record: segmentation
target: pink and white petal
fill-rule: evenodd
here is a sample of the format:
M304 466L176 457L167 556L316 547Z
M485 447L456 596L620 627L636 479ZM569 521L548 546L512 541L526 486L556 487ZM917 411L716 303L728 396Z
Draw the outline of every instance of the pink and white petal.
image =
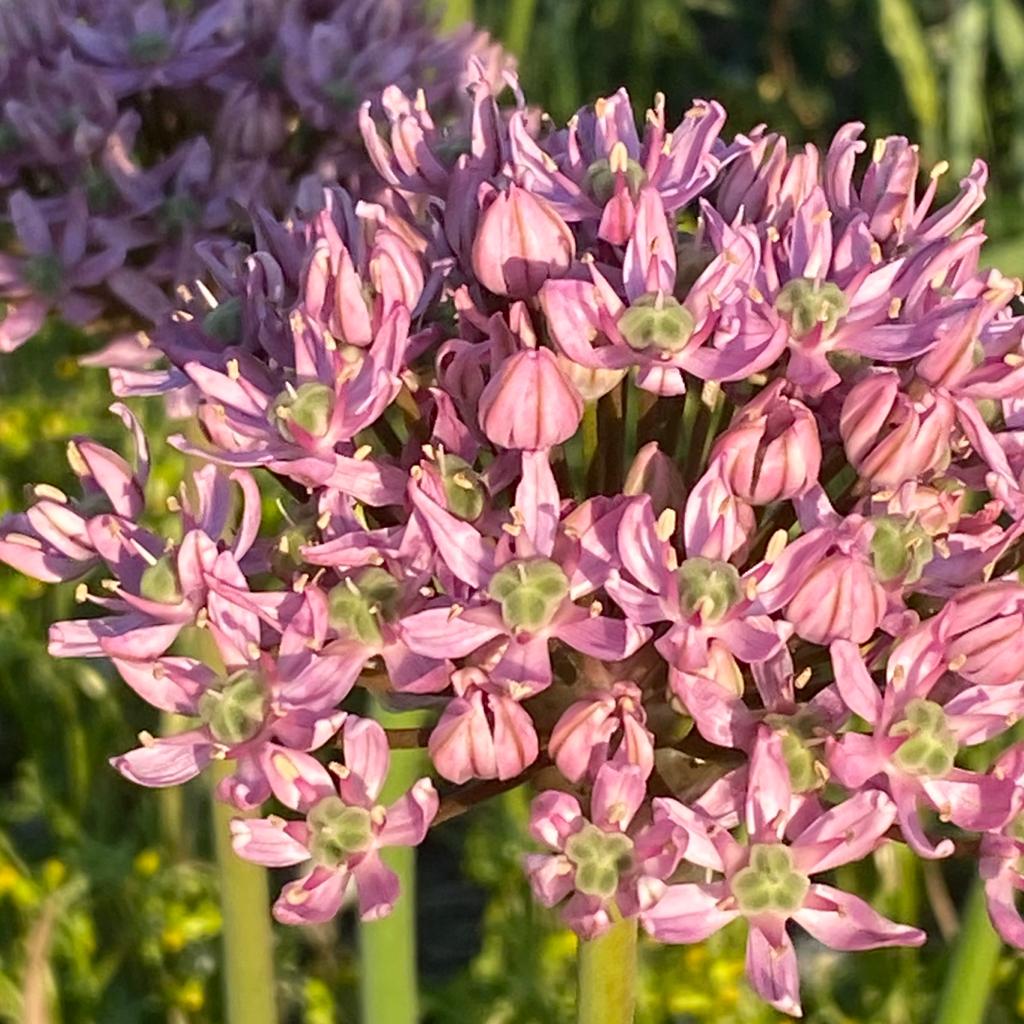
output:
M234 818L230 825L234 852L242 858L267 867L283 867L295 865L309 859L311 855L306 844L308 840L308 829L304 822L287 823L279 818ZM294 828L288 826L299 826L300 831L297 836Z
M474 589L483 588L494 571L494 551L474 527L444 510L417 486L411 486L410 491L411 500L416 512L424 521L440 557L454 574Z
M919 789L914 785L899 779L890 779L890 788L897 807L897 819L903 838L918 856L927 859L941 859L951 856L955 851L955 845L951 839L945 837L934 844L927 834L921 819L918 805L919 797Z
M705 628L707 635L719 638L736 658L747 664L763 662L779 653L784 646L791 629L788 623L777 622L765 616L749 616L724 621L717 625Z
M1016 903L1017 875L1011 865L1007 865L986 879L984 884L988 910L993 926L1006 943L1020 949L1024 949L1024 919Z
M414 652L399 640L387 646L381 653L387 670L389 681L397 692L423 694L431 694L443 692L450 683L451 666L447 660L427 657Z
M842 735L838 741L829 739L826 745L826 755L828 768L838 783L851 790L861 789L870 779L881 774L885 770L887 763L885 752L881 749L873 736L850 732Z
M577 651L605 661L618 661L630 657L651 637L651 629L627 620L612 619L604 616L592 616L583 609L574 609L580 613L555 624L551 630L552 634Z
M181 784L195 778L209 763L212 757L213 746L204 730L194 730L169 737L156 739L142 746L110 760L111 765L130 781L149 787L162 788Z
M344 868L336 869L317 867L309 874L286 885L274 905L273 914L276 920L283 924L302 925L324 923L334 918L340 910L350 878L348 870Z
M386 735L381 725L373 720L350 715L345 723L342 734L342 743L345 767L362 781L369 799L376 800L387 777L390 760L390 753Z
M497 616L490 622L477 623L458 613L458 608L443 607L424 610L402 619L399 626L401 637L411 651L429 658L440 659L465 657L505 631Z
M838 866L863 859L875 850L896 818L896 806L890 797L879 790L866 790L857 793L818 817L793 840L791 847L796 869L804 874L814 874L830 870Z
M272 795L270 784L259 757L249 753L237 758L233 772L220 780L217 784L215 793L218 800L230 804L243 812L254 811L263 805Z
M1013 810L1015 783L1011 780L954 768L947 777L941 779L924 777L921 781L921 789L942 818L950 820L962 828L974 831L998 830L1007 822Z
M605 902L596 897L577 892L568 901L562 911L562 918L566 925L582 938L588 940L596 938L608 930L612 922Z
M417 781L409 791L388 807L386 821L378 836L378 842L383 846L417 846L423 841L438 810L439 798L433 783L426 777Z
M398 898L400 890L398 875L382 861L375 850L369 853L352 869L358 892L360 916L362 921L374 921L387 916L391 913Z
M529 854L525 858L525 870L534 896L541 905L549 908L555 906L572 893L575 879L575 868L565 855Z
M273 726L274 737L284 746L294 750L309 752L317 750L326 745L341 729L348 716L345 711L320 711L309 708L294 708L275 720Z
M760 926L751 925L747 940L746 963L747 978L760 997L781 1012L797 1017L802 1016L799 989L799 977L797 959L792 943L783 926L773 944Z
M652 803L655 822L664 817L682 829L686 837L685 859L690 863L715 871L724 872L725 866L717 847L711 838L714 831L719 831L718 826L707 817L699 812L672 798L655 798Z
M826 885L812 884L805 905L793 915L795 921L821 943L835 950L856 951L895 946L920 946L926 941L927 935L919 929L894 922L882 916L861 898Z
M275 796L284 804L294 810L305 812L322 797L336 795L336 789L326 768L309 754L267 743L260 752L259 762Z
M591 821L604 830L625 832L641 806L646 796L646 784L644 775L639 767L632 765L619 766L606 763L598 770L591 797Z
M140 662L114 658L113 663L124 680L136 693L153 706L163 710L185 715L196 715L198 699L216 678L215 672L195 659L184 657L167 657L154 661Z
M880 719L882 711L882 699L880 691L872 679L858 647L848 640L834 640L830 647L830 654L837 688L844 702L851 711L870 723L877 723Z
M781 735L763 725L759 730L750 758L745 811L746 826L753 842L781 840L789 819L792 800L792 790L790 773L783 754Z
M522 476L515 493L515 506L523 516L523 532L532 545L534 554L549 557L553 551L561 504L557 485L552 472L547 451L523 451L522 456Z
M529 829L531 836L539 842L557 850L562 850L566 839L580 829L585 822L579 802L570 794L555 790L547 790L537 795L532 802Z
M661 942L685 944L701 942L740 916L738 909L722 909L721 905L729 897L726 882L709 884L687 883L667 886L660 900L654 906L641 913L641 922L648 933Z

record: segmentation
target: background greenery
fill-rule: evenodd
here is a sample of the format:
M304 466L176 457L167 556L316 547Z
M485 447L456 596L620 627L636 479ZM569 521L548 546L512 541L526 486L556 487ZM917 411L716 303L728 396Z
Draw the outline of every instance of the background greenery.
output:
M105 758L133 744L136 731L157 725L114 679L92 663L52 662L44 654L45 627L73 607L71 588L52 589L0 572L0 1020L33 1024L219 1024L223 1019L219 972L221 923L204 786L159 795L135 789L110 771ZM989 259L1011 274L1024 271L1024 8L1016 0L451 0L440 5L449 24L473 17L518 54L528 97L562 121L584 102L627 84L640 110L660 88L677 116L694 96L717 97L730 109L730 129L742 130L764 120L796 141L826 142L837 124L864 119L870 134L904 133L920 141L925 164L948 159L950 189L977 153L990 160ZM421 855L418 903L425 1016L431 1024L552 1024L572 1018L574 940L530 901L519 868L528 795L515 792L467 819L435 831ZM809 943L801 951L808 1018L815 1023L925 1024L939 1019L942 986L973 868L968 863L921 866L896 847L841 879L902 920L922 922L936 937L923 949L841 957ZM56 328L0 363L0 512L23 507L23 486L35 481L70 482L62 454L68 437L83 431L120 444L102 372L76 366L85 339ZM743 983L742 932L728 930L707 944L688 948L645 946L639 1024L765 1022L780 1019L751 996ZM357 1020L355 944L351 919L333 928L277 932L282 1020L309 1024ZM994 966L986 1022L1024 1021L1024 958L1003 950ZM154 513L177 482L181 464L162 452L150 496Z

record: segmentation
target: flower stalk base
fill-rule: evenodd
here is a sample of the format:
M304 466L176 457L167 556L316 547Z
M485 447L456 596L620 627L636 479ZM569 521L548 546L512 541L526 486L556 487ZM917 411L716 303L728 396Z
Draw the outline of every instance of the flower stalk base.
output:
M580 940L577 955L577 1024L633 1024L636 998L637 946L637 920L633 918L617 921L608 932L594 940Z

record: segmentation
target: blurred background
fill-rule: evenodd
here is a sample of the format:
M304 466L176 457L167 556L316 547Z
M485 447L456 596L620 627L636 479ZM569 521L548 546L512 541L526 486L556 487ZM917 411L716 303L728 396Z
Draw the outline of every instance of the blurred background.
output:
M201 782L161 796L133 788L107 767L107 757L132 745L138 729L155 727L140 702L94 664L50 661L44 651L46 625L72 609L71 589L51 590L4 571L0 575L0 1021L34 1024L216 1024L223 1020L220 968L221 919L206 790ZM827 143L836 126L853 119L866 121L869 136L904 133L921 143L924 166L948 159L950 190L977 154L989 160L992 176L987 208L988 260L1010 274L1024 274L1024 3L1007 0L452 0L435 4L446 26L473 19L517 54L528 99L562 122L584 103L626 84L640 112L662 90L673 125L694 96L717 98L730 110L730 132L765 121L795 142ZM572 1018L575 940L532 904L518 868L529 796L515 793L435 832L421 852L418 901L424 1017L431 1024L555 1024ZM927 1024L935 1020L973 866L954 863L924 866L895 847L840 881L900 920L921 922L934 937L926 948L841 957L810 944L801 949L807 1017L815 1023ZM86 341L60 328L0 360L0 513L21 507L27 482L68 480L63 451L68 437L82 431L119 444L103 372L76 365ZM781 1019L750 996L743 982L743 932L741 928L696 947L645 947L639 1024L766 1022ZM316 1024L355 1021L357 964L351 919L332 929L276 931L282 1021ZM996 955L986 1022L1024 1021L1024 958L1004 950ZM182 466L172 453L161 453L151 496L155 508L176 485Z

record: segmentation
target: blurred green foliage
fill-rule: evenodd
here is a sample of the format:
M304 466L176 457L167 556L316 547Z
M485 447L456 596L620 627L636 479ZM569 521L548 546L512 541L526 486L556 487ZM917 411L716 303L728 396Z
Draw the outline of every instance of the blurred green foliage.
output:
M5 571L0 576L0 1022L36 1024L218 1024L224 1019L220 987L220 915L204 787L198 783L172 794L143 793L118 778L105 761L157 722L106 670L91 663L55 662L45 656L45 625L73 613L73 588L49 589ZM528 97L562 121L586 101L626 84L640 111L659 88L676 114L695 96L714 96L727 104L735 131L766 121L795 140L824 142L845 119L865 120L870 134L903 133L920 140L925 164L950 160L949 190L977 153L991 161L990 260L1012 273L1024 273L1024 7L1016 0L440 0L450 25L472 17L517 51ZM425 1018L431 1024L555 1024L572 1019L575 939L530 900L520 869L528 794L514 791L460 824L441 828L425 849L420 902ZM950 951L936 923L950 929L970 878L971 864L922 867L895 847L838 878L899 919L925 924L935 937L926 948L838 957L809 941L800 947L809 1020L817 1024L925 1024L932 1021ZM57 326L0 363L0 513L23 507L23 486L38 481L72 484L62 453L68 438L79 431L122 445L103 373L77 367L86 339ZM763 1024L781 1019L751 996L743 980L743 932L738 927L694 948L644 946L639 1024ZM334 928L277 931L277 958L282 1021L330 1024L357 1020L357 972L351 919ZM991 1024L1024 1020L1024 962L1007 951L1000 961L986 1019ZM159 451L150 495L152 515L158 515L184 468L179 457Z

